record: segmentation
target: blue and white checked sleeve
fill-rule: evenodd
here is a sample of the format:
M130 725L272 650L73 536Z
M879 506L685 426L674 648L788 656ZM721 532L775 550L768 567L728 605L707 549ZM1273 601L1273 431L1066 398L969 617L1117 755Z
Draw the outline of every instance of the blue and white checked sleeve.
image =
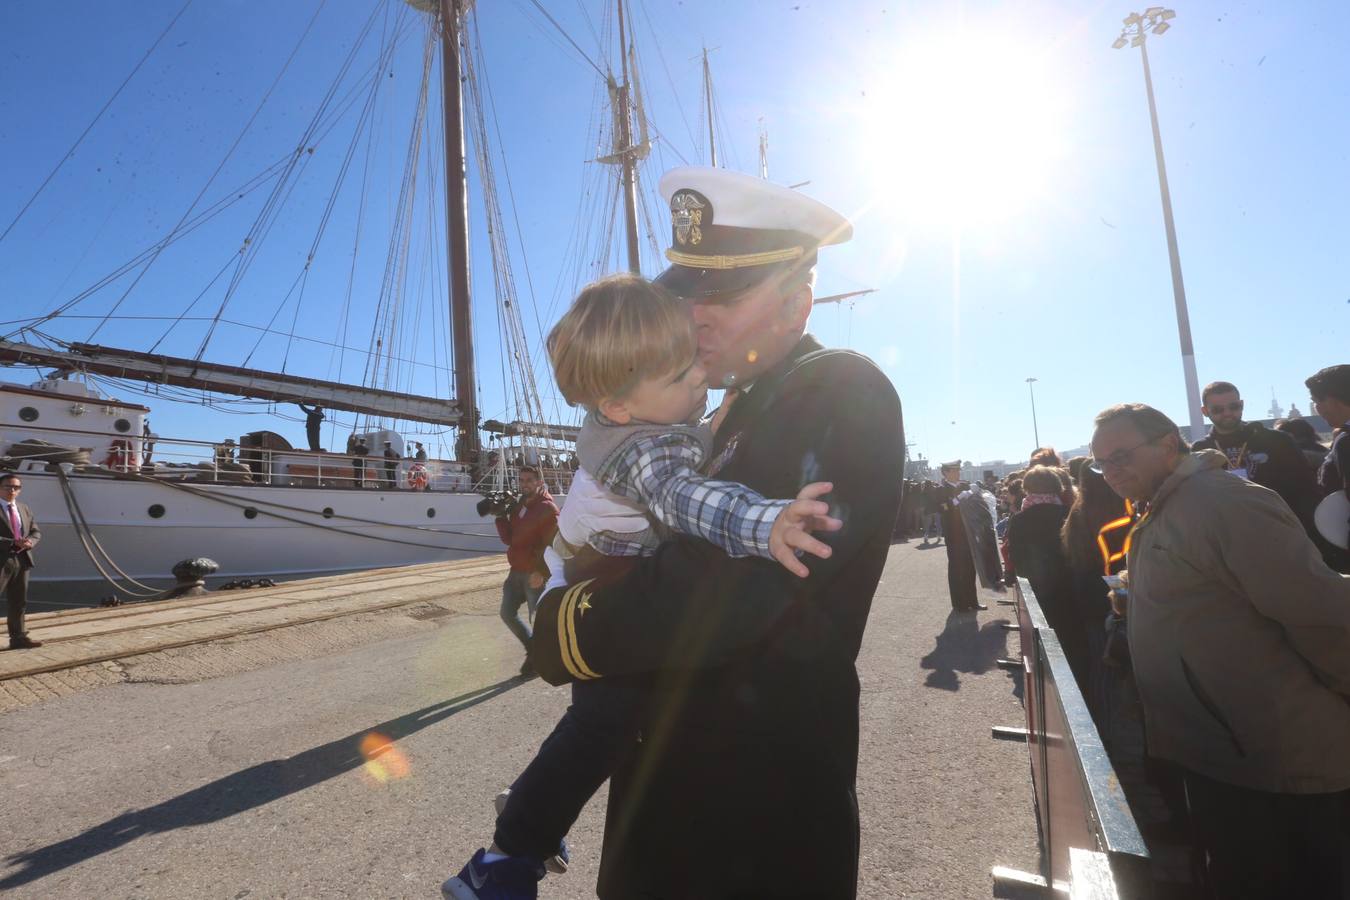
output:
M774 521L791 500L770 500L739 483L711 480L696 472L702 456L701 449L687 435L673 434L647 436L634 440L604 472L593 475L610 490L642 504L660 521L678 533L705 539L726 551L732 557L756 556L770 558L769 539Z

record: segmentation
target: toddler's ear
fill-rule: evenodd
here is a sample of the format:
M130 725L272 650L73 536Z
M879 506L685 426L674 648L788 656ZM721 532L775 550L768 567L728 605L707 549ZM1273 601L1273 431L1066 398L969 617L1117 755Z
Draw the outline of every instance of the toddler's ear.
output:
M610 421L620 425L628 424L631 420L632 416L625 402L611 398L603 398L598 405L599 412Z

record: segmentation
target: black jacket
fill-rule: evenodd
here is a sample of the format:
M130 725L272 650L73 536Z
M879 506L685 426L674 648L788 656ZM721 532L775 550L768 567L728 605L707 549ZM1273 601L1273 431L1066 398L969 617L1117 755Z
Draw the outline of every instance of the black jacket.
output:
M1023 509L1008 520L1007 543L1015 572L1029 581L1050 626L1055 632L1081 686L1085 686L1089 659L1086 637L1089 628L1103 629L1105 612L1095 607L1084 607L1076 602L1073 576L1061 542L1061 531L1069 510L1062 505L1042 504Z
M1325 453L1317 475L1320 491L1323 496L1338 490L1345 490L1350 497L1350 480L1347 476L1350 472L1350 439L1346 438L1346 432L1339 430L1332 442L1330 450Z
M835 550L829 560L806 558L812 575L799 580L771 559L731 559L707 542L677 537L662 544L655 556L641 560L626 574L549 592L538 607L531 657L541 674L552 684L589 676L650 673L653 687L639 745L612 777L598 894L607 900L634 898L855 897L860 827L854 789L857 765L859 685L854 665L901 497L904 442L899 399L887 377L868 359L847 351L821 352L808 336L776 370L763 374L732 408L714 443L716 477L746 484L768 497L791 498L806 482L833 481L829 502L845 527L823 538Z
M955 487L942 480L933 491L934 511L940 513L944 537L949 548L955 543L958 546L969 544L960 511L957 505L957 497L970 487L968 483L962 481Z
M1243 455L1238 465L1247 469L1248 476L1253 482L1277 492L1308 530L1313 530L1312 517L1319 499L1315 475L1292 437L1285 433L1268 429L1257 422L1245 423L1231 436L1225 434L1222 446L1215 431L1193 444L1194 449L1216 449L1228 454L1231 466L1239 452Z

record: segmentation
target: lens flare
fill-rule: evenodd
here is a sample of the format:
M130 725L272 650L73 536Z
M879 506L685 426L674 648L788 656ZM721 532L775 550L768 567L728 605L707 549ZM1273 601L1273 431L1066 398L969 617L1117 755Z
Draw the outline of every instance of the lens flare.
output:
M758 358L758 354L757 350L751 349L747 354L747 362L752 364L756 362Z
M398 749L393 740L376 732L371 732L362 737L359 744L359 750L364 761L363 767L366 773L377 782L381 784L406 777L410 774L410 767L406 756Z

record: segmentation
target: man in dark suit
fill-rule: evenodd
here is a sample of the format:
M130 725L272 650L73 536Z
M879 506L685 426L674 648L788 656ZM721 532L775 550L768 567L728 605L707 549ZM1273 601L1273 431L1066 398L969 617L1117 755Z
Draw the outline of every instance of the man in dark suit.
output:
M17 501L22 487L22 479L15 473L5 473L0 479L0 588L6 592L9 649L24 649L38 647L42 643L28 638L25 627L25 613L29 572L34 565L33 549L41 538L41 532L28 506Z
M971 545L958 503L958 497L970 487L960 480L961 465L959 460L940 465L942 480L936 490L936 502L941 515L948 562L948 582L952 609L959 611L973 611L988 608L977 600L977 574Z
M639 735L612 776L598 890L600 898L808 897L849 899L856 895L860 837L855 785L858 756L859 686L855 662L901 498L904 441L899 398L886 375L858 353L825 349L804 331L812 303L817 248L849 239L851 227L843 217L807 197L763 180L718 169L686 168L667 173L660 184L672 214L671 266L657 281L691 303L701 358L711 385L736 389L703 470L710 476L743 483L768 497L790 498L809 481L832 481L831 513L845 522L841 530L817 536L832 547L831 558L809 560L810 575L800 579L770 559L730 558L709 542L674 536L625 571L548 592L538 610L530 658L551 683L630 675L651 679ZM543 847L514 852L543 854Z

